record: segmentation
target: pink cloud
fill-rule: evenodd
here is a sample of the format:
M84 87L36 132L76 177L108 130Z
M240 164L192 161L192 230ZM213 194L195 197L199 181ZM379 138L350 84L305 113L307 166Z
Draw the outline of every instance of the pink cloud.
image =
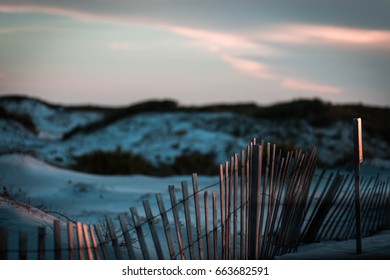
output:
M390 30L380 30L370 29L352 28L336 26L318 25L287 25L285 26L277 27L270 31L260 32L258 38L270 41L285 43L315 43L313 44L321 43L346 44L360 46L369 46L390 48Z
M286 78L282 80L281 85L283 88L295 90L296 90L319 93L332 94L338 94L343 92L340 88L332 86L323 85L303 80L296 79L290 78Z
M110 44L110 48L113 50L120 51L124 50L128 50L133 47L134 47L134 45L130 43L124 42L113 42Z
M271 73L268 66L259 62L251 60L227 55L223 55L222 58L225 62L229 63L233 68L241 72L254 77L262 79L274 80L276 77L275 75Z
M50 6L18 5L0 5L0 12L5 13L36 13L51 14L71 17L80 19L89 20L96 20L100 18L90 13L83 12L79 10L63 8L59 7Z
M180 26L163 24L156 25L161 28L177 34L197 41L199 46L202 46L206 49L213 52L228 52L231 54L233 53L237 55L242 54L249 54L265 56L272 56L277 54L276 50L270 47L265 45L258 42L254 42L246 37L238 35L233 33L216 31L201 29Z

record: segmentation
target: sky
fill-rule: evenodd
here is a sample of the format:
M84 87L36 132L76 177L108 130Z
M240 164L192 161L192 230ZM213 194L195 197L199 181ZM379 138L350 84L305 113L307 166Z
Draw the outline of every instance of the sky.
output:
M36 97L50 102L68 104L123 105L153 99L173 99L184 105L200 105L214 103L247 103L268 104L302 98L317 98L335 103L362 103L371 105L390 106L390 1L386 0L256 0L112 0L85 0L71 1L49 0L0 0L0 95L18 94Z

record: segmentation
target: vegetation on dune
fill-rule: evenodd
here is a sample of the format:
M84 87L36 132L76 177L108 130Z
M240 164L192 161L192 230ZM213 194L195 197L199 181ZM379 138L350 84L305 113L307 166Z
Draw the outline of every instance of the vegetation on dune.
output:
M38 134L38 130L34 123L29 115L25 114L18 114L9 112L5 109L2 107L0 107L0 119L10 120L14 121L18 123L28 130L34 134Z
M104 151L98 150L79 156L75 157L75 163L72 168L79 171L96 174L110 175L122 175L139 174L155 176L187 175L195 172L204 175L217 175L218 167L215 162L215 156L212 154L203 154L199 152L185 153L175 158L175 160L171 163L162 163L155 165L140 155L135 155L128 151L124 151L119 147L114 151Z
M119 120L123 118L143 113L152 112L171 112L177 109L177 102L169 100L164 101L149 101L126 107L117 108L115 109L111 108L104 111L105 115L102 119L90 123L85 125L78 126L63 135L63 139L65 140L70 138L76 134L81 133L91 133L98 130Z

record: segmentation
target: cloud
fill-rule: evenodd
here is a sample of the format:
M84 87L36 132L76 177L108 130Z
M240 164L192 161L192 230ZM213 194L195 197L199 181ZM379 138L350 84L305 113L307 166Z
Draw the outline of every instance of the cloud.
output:
M79 10L52 6L30 5L0 5L0 12L5 13L34 13L51 14L71 17L80 19L89 20L95 20L99 18L90 13L83 12Z
M223 55L222 58L225 62L229 63L233 68L241 72L246 74L257 78L270 80L274 80L276 79L276 75L272 74L268 66L264 64L257 61L246 59L241 58L227 55Z
M285 77L283 73L279 73L269 65L259 61L259 57L280 57L281 52L274 46L274 42L292 44L306 44L331 43L357 45L381 45L386 44L390 47L390 31L371 30L322 25L296 24L289 24L280 26L268 26L267 30L261 30L253 34L236 31L222 31L178 25L170 22L160 22L155 19L127 16L119 16L102 12L98 13L91 11L86 12L82 10L52 6L38 6L30 5L17 6L0 4L0 12L9 13L39 13L59 15L74 18L79 20L128 24L140 24L170 32L191 40L191 46L199 47L218 56L225 62L237 71L259 79L276 81L282 88L328 94L337 94L342 92L341 88L319 84L302 79ZM134 48L134 44L126 42L112 42L109 46L112 50L119 51L127 50Z
M281 85L283 88L302 91L318 93L333 94L338 94L342 93L342 89L332 86L323 85L303 80L292 78L286 78L282 80Z
M237 35L233 33L216 31L201 29L180 26L164 24L160 24L159 26L172 32L180 35L189 38L196 40L204 46L211 50L218 51L216 50L232 51L236 53L243 53L247 54L249 53L253 54L266 56L275 55L276 51L272 48L252 41L245 37Z
M134 47L134 44L126 42L112 42L110 45L110 49L117 51L129 50L129 49Z
M275 27L270 31L260 31L257 37L264 40L275 42L297 44L320 44L324 43L333 44L338 44L356 46L363 46L379 48L385 48L390 49L390 30L367 29L325 25L315 25L301 24L297 25L291 24L293 25L287 25Z

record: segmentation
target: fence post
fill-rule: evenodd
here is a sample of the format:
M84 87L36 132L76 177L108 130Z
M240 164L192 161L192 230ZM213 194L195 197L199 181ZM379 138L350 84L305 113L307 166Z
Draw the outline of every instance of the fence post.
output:
M363 159L362 136L362 125L361 118L353 118L353 131L354 153L354 161L355 183L355 204L356 226L356 253L361 255L362 249L362 243L361 220L361 213L360 190L360 164L362 163Z

